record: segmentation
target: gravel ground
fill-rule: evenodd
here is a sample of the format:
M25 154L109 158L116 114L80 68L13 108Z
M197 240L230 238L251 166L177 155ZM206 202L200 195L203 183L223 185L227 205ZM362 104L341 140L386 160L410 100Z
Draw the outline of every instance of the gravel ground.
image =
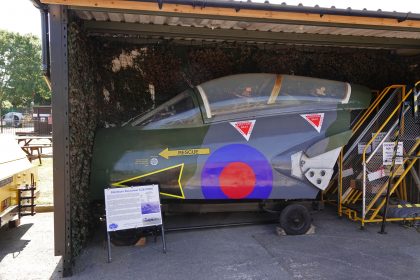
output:
M53 165L52 167L53 160L51 156L46 158L42 158L42 165L39 165L38 160L34 160L31 164L38 166L38 183L37 187L40 192L40 194L36 201L36 205L53 205Z

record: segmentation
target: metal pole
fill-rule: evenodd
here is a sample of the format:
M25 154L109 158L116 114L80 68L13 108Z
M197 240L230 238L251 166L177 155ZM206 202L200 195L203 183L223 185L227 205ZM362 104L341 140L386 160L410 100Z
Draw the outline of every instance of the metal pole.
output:
M366 170L366 162L363 162L363 184L362 193L363 191L362 198L362 222L361 229L364 229L365 216L366 206Z
M338 213L339 217L342 217L342 189L343 177L342 173L343 165L343 149L341 149L339 159L339 171L338 190Z
M391 166L390 169L390 173L388 181L386 197L382 221L381 226L380 234L386 234L385 229L387 212L389 204L390 191L393 177L394 177L394 172L395 162L397 154L399 143L400 131L402 119L404 112L405 103L403 103L400 112L397 129L396 134L396 138L394 142L394 148Z
M2 105L2 100L0 100L0 131L1 129L0 133L3 133L3 126L2 111L2 107L1 109Z
M111 246L110 235L108 231L107 232L107 241L108 257L108 263L111 263L112 259L111 254Z
M162 220L161 230L161 234L163 246L163 253L167 254L166 253L166 247L165 232L163 222Z

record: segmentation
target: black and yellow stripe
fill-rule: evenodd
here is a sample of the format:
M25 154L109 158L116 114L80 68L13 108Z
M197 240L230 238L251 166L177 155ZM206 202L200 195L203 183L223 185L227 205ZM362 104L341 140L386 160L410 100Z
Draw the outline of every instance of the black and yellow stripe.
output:
M397 205L397 208L420 208L420 204L412 204L408 203L406 204L401 204Z

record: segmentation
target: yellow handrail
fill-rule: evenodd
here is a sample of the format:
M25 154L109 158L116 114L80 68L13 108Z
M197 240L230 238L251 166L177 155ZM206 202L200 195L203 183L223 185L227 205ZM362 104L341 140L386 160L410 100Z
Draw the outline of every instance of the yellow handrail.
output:
M385 190L387 186L387 183L385 183L378 191L373 199L366 208L366 213L371 210L375 203L379 198ZM417 148L420 144L420 140L419 139L409 152L409 154L413 153ZM411 167L410 168L406 168L403 172L403 173L400 177L401 181L403 179L410 169ZM401 171L403 165L401 165L395 170L394 174L400 172L400 169ZM406 158L403 162L404 165L409 160L407 159ZM414 159L409 166L412 166L413 161L415 162L418 159ZM400 181L400 179L396 184L395 182L395 186L398 186ZM419 153L416 155L420 155Z
M363 115L357 122L352 130L353 130L353 134L357 132L365 121L378 106L383 99L388 93L391 89L396 89L401 88L403 93L404 91L405 93L406 85L392 85L385 88L374 101Z
M415 159L411 161L409 165L403 173L397 181L393 186L391 190L390 189L390 194L392 194L402 181L405 177L409 171L417 161L417 158L415 158ZM385 200L382 200L380 204L375 210L375 211L371 217L370 219L374 219L384 205L385 204ZM366 210L366 213L372 209L373 203L371 203L370 208L369 206ZM420 155L420 151L417 155L418 156ZM383 185L386 187L387 185L388 184ZM377 201L373 201L371 202L375 202ZM384 191L383 189L382 193Z
M413 89L411 89L406 95L405 93L405 89L404 87L403 96L403 97L401 101L385 121L366 145L363 150L362 157L362 162L364 166L366 163L366 152L368 147L369 147L379 134L390 121L398 111L406 100L410 95L412 93ZM364 213L362 214L368 213L371 209L376 201L379 197L383 191L383 187L376 195L374 198L366 208ZM417 148L420 143L420 142L417 142L415 146L414 146L412 150ZM419 81L415 83L415 86L419 85L420 81ZM405 172L404 176L400 177L401 181L407 172ZM396 183L397 187L400 182L399 180L397 185ZM410 168L411 168L412 164L410 164ZM406 171L410 169L409 168L408 167ZM363 176L367 176L364 173ZM394 187L393 190L395 189Z
M383 129L385 127L398 111L399 109L406 100L410 95L412 91L412 89L406 94L402 96L404 96L401 101L397 106L392 112L389 116L380 127L374 135L366 145L363 150L362 159L363 164L365 164L366 160L366 152L368 148L376 138ZM418 82L419 84L420 82L420 81Z

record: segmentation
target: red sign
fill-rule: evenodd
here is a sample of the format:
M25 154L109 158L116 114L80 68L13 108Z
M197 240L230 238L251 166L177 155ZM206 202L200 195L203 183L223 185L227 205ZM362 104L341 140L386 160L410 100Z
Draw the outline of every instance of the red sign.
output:
M230 123L244 138L248 141L250 137L255 124L255 120L247 120L249 121L245 121L231 122Z
M301 114L302 117L310 124L319 132L321 131L322 126L324 118L324 113L314 113L312 114Z

